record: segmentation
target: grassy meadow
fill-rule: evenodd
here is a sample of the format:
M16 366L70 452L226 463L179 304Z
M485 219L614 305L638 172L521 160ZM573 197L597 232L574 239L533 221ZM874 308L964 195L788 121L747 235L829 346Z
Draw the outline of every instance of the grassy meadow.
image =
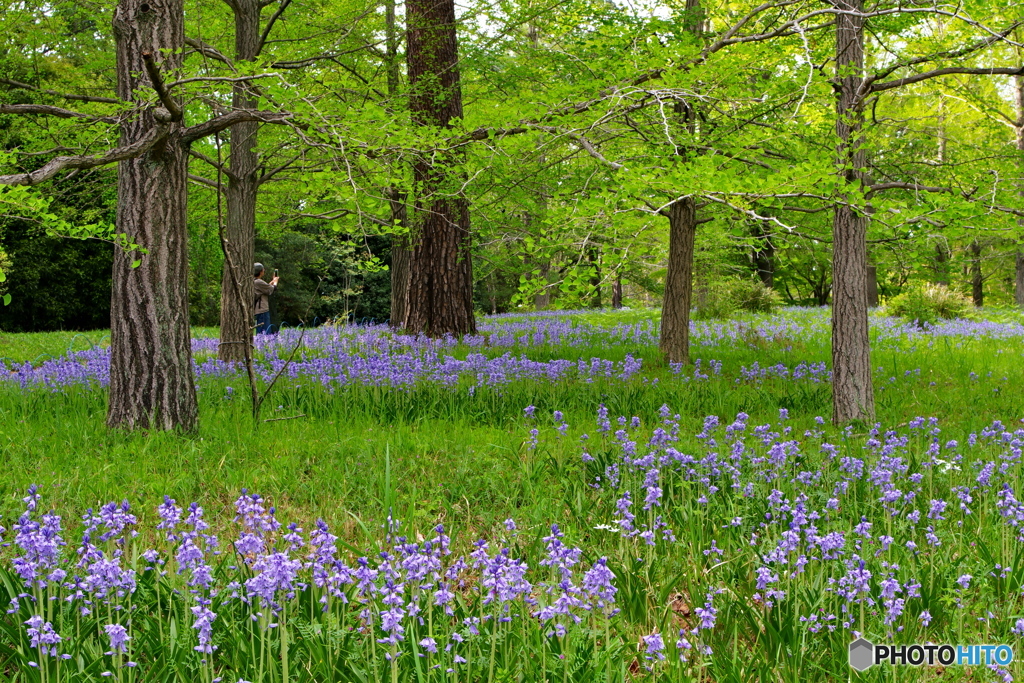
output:
M1020 550L1024 382L1024 328L1014 311L989 311L981 319L923 331L877 315L872 325L878 424L831 427L827 311L790 308L778 315L695 323L691 366L667 367L658 359L655 316L645 310L483 319L481 340L435 347L384 332L335 331L302 339L302 370L278 381L254 425L243 376L214 366L210 345L196 347L201 425L196 435L118 433L104 428L105 395L99 380L43 382L30 373L77 352L101 353L106 333L0 335L0 352L11 379L0 383L0 507L2 584L13 601L0 630L0 672L11 681L458 681L795 680L922 678L1007 681L1021 672L1017 663L990 667L875 667L860 675L846 665L846 646L858 634L877 642L1017 643L1024 630L1024 555ZM403 367L402 386L338 379L324 366L344 348L343 366L379 362ZM269 377L299 337L291 332L259 350ZM37 616L61 636L52 655L28 621ZM61 517L64 546L55 546L42 514L51 508ZM313 531L319 518L338 540L335 552ZM38 485L39 503L23 521L29 485ZM179 516L158 508L166 495L178 502ZM130 500L132 521L108 507ZM610 362L600 372L581 369L594 358ZM186 508L195 500L204 523Z

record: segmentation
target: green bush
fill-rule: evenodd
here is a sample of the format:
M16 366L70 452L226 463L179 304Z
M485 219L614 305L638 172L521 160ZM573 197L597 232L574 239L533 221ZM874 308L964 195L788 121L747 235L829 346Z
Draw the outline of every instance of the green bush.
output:
M737 280L733 286L733 295L740 310L755 313L770 313L775 311L782 305L782 298L777 291L766 285L759 279L753 280Z
M727 318L740 311L762 313L774 312L782 303L781 297L776 291L765 285L759 280L751 280L735 278L728 278L695 288L693 318L698 319L706 319Z
M886 303L885 309L888 314L915 322L919 325L932 324L941 319L967 318L972 311L972 303L967 297L940 284L918 283Z

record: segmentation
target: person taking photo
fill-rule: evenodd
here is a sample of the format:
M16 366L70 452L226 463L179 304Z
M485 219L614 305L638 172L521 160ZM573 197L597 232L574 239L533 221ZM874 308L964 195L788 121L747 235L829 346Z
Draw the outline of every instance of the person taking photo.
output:
M274 277L269 283L264 280L266 272L264 266L260 263L254 263L255 312L256 334L271 334L271 324L269 306L269 298L274 292L279 281L276 271Z

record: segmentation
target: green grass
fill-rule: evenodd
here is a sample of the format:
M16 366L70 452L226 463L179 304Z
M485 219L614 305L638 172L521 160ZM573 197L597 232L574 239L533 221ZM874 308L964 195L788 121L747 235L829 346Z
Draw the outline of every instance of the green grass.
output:
M73 520L84 508L127 497L145 528L152 529L155 507L166 493L181 502L199 501L216 529L231 528L232 503L243 487L269 497L283 522L324 518L344 541L359 549L379 544L388 507L412 535L443 521L463 552L476 537L499 537L503 519L514 517L527 536L520 551L536 560L547 525L558 521L591 562L600 554L612 558L623 615L607 648L598 648L601 624L584 626L566 664L561 666L555 646L534 633L503 634L498 680L538 679L546 673L554 680L623 680L648 674L635 646L640 635L661 631L671 653L676 633L711 588L720 588L718 626L706 637L717 654L689 667L653 668L671 680L828 680L851 675L844 662L849 630L809 635L801 615L838 610L837 598L826 590L838 570L819 567L784 582L789 598L771 609L756 601L753 574L780 529L765 528L756 554L749 544L752 528L727 529L730 518L762 519L772 487L794 502L805 488L793 479L801 469L825 477L808 504L820 509L842 473L816 449L821 439L839 444L844 454L865 457L866 424L846 437L830 426L814 437L815 417L830 415L829 385L768 378L763 383L738 382L740 366L829 360L827 337L819 333L765 339L749 334L736 343L694 350L694 358L722 360L723 375L686 384L658 362L656 348L521 349L535 359L639 356L644 359L644 376L630 382L517 383L494 389L418 387L411 392L350 386L331 396L314 386L282 384L267 402L263 419L301 417L253 425L241 380L204 380L200 387L201 430L194 436L110 432L103 425L105 399L101 390L29 391L0 386L0 524L10 528L28 484L40 484L46 504L65 514L69 538L77 533ZM614 518L617 493L588 486L618 455L614 441L595 432L595 411L604 402L611 416L641 416L644 426L634 437L642 448L663 403L680 416L680 450L701 457L709 447L696 437L707 415L719 415L724 425L746 411L750 426L777 422L783 407L803 454L782 479L758 482L750 498L728 488L708 507L695 502L701 487L664 470L665 516L684 542L653 549L594 528ZM941 547L914 556L900 549L868 559L877 581L882 575L881 559L900 564L899 581L921 576L923 594L904 615L905 635L886 636L877 606L868 610L866 630L877 641L917 642L928 638L969 643L1006 642L1013 616L1023 612L1024 556L998 516L995 491L978 492L973 516L957 512L952 487L973 486L976 473L965 460L962 469L925 479L914 503L926 511L931 497L951 500ZM941 339L876 343L878 419L884 429L902 428L916 416L938 417L942 442L966 439L998 418L1015 429L1024 415L1023 346L1021 340ZM822 530L850 530L863 514L902 542L913 538L924 548L923 532L890 520L866 481L852 488L835 517L819 522ZM59 350L82 339L57 335L5 335L5 355L27 361L41 349ZM190 658L188 645L162 680L205 680L206 671ZM296 680L359 680L374 660L365 645L350 644L363 672L320 678L297 674ZM964 572L979 577L959 611L951 602L957 594L955 579ZM899 450L915 468L923 461L927 440L921 434ZM647 311L591 318L602 323L647 319ZM404 658L399 680L429 680ZM562 410L570 428L559 436L549 416ZM942 677L982 680L977 670L949 670ZM936 618L931 630L916 621L923 604ZM703 553L714 539L728 553L719 560ZM998 562L1013 569L1007 579L987 578ZM312 637L306 635L293 656L311 657ZM873 669L856 680L890 680L885 669ZM223 654L222 665L236 673L248 665ZM1018 466L1004 477L1017 490L1022 482ZM475 665L482 681L488 658L482 650ZM642 501L642 483L632 479L636 509ZM522 417L526 405L537 405L537 422ZM540 429L538 448L528 446L533 425ZM990 623L976 621L988 608L998 616ZM597 460L587 465L579 458L585 447ZM901 673L933 678L933 669ZM998 447L979 452L997 460ZM99 680L97 669L77 680ZM242 647L242 641L228 641L224 649ZM600 656L581 648L590 642Z

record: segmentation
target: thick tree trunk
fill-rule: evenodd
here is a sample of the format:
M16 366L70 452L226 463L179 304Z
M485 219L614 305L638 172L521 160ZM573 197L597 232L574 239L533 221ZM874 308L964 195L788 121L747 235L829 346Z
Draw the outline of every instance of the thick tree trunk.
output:
M696 201L691 197L684 197L671 204L666 211L670 226L669 239L669 251L663 299L659 347L666 361L672 363L689 363L689 328L693 291L693 268L696 231L698 223ZM704 14L699 0L686 0L683 24L685 30L700 37L704 30ZM684 120L691 135L696 132L695 111L679 102L676 111L684 116ZM689 152L681 148L678 153L683 157Z
M972 299L975 307L982 307L984 303L983 277L981 255L982 249L979 241L976 239L971 242L970 249L971 257L970 268L972 291Z
M867 295L867 248L866 239L868 218L845 203L836 204L833 227L833 284L832 345L833 377L833 420L837 423L874 418L875 411L870 360ZM837 54L836 67L839 90L837 108L838 159L842 177L851 184L862 182L866 159L861 137L863 113L856 94L863 80L863 17L839 13L836 17ZM862 13L862 0L836 0L837 9Z
M660 337L660 349L668 362L689 363L689 326L692 295L693 261L697 222L697 210L694 198L686 197L671 204L667 210L670 228L669 239L669 255L662 309Z
M109 401L107 423L109 427L194 431L198 416L190 340L188 304L188 235L186 219L187 148L181 141L181 121L171 123L168 139L144 156L120 163L118 171L117 231L147 250L138 267L131 268L136 255L115 249L111 306L111 348ZM143 105L152 94L142 54L152 53L164 74L180 71L184 37L184 13L182 0L164 0L158 4L143 0L120 0L113 16L117 61L117 94L122 100ZM121 123L121 145L139 141L156 123L152 109Z
M621 274L616 273L612 286L611 305L613 309L620 309L623 307L622 300L622 285Z
M256 149L259 124L253 121L236 124L230 128L230 142L226 194L226 217L224 235L234 268L234 274L228 262L223 263L218 359L226 361L245 361L246 344L251 346L254 321L254 303L253 274L256 207L259 181L258 176L259 161ZM254 60L260 51L261 24L260 20L261 4L258 0L232 0L235 28L235 58L238 63ZM251 83L240 82L233 85L233 108L238 109L257 109L258 100Z
M408 313L410 265L411 255L408 233L404 230L407 225L406 196L394 188L389 188L388 195L391 211L392 225L404 229L394 234L391 239L391 259L390 268L391 290L391 328L401 328Z
M476 331L473 312L472 245L468 199L463 195L464 174L457 170L460 159L456 152L420 156L414 163L413 174L417 190L409 289L409 306L404 325L409 332L440 336L447 334L458 336ZM454 0L411 0L406 3L407 33L407 65L411 91L410 102L413 123L424 128L449 128L452 120L463 118L458 62Z

